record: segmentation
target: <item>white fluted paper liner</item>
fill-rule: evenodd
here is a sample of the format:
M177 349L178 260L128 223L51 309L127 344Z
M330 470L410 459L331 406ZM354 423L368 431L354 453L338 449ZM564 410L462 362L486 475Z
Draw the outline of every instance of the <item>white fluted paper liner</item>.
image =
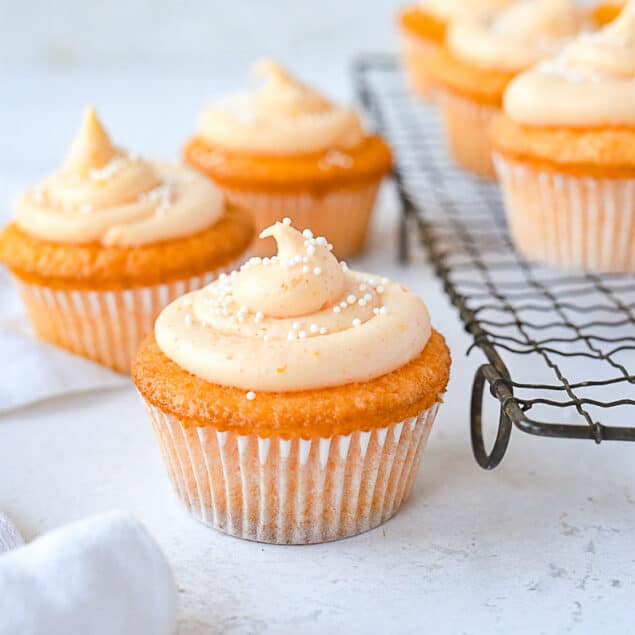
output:
M635 179L609 179L562 174L511 161L496 154L494 160L503 193L506 211L512 237L517 249L531 260L570 270L624 273L635 272Z
M421 96L428 98L432 97L433 85L427 67L431 58L438 53L440 47L436 43L414 35L407 34L403 34L402 39L402 46L405 70L412 89Z
M294 226L301 228L310 228L316 236L326 236L333 245L335 254L342 260L362 251L365 245L371 217L375 204L381 180L375 180L369 184L359 187L326 191L321 193L281 193L223 188L227 199L234 205L250 212L258 233L276 222L288 216L292 221ZM274 243L272 239L267 241L260 241L253 248L258 255L269 256L275 253Z
M410 493L422 452L428 438L439 404L410 419L380 429L329 438L298 439L268 438L217 431L213 426L197 427L184 426L179 418L145 402L174 488L192 516L209 526L233 536L256 541L280 544L309 544L335 540L361 533L378 526L393 516Z
M143 337L152 330L156 318L163 308L183 294L199 289L213 281L221 273L232 269L235 263L214 271L162 284L127 289L97 290L58 289L28 282L15 277L16 284L37 336L41 339L123 373L129 373L131 361Z
M435 99L441 110L449 152L459 166L485 178L495 178L495 170L491 159L492 152L488 134L488 128L494 116L499 112L497 108L456 95L446 90L438 89L435 93Z

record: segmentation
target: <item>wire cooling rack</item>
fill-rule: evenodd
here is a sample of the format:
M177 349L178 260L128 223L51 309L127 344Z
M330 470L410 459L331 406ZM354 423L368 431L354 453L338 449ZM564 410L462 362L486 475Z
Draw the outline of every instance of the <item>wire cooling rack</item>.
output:
M358 60L353 69L358 96L379 130L388 138L396 156L394 175L403 207L400 236L400 258L407 262L410 229L415 228L429 259L474 342L470 349L480 348L489 362L479 367L474 380L471 403L471 430L473 451L478 464L489 470L499 465L506 451L513 425L529 434L560 438L635 441L635 334L635 280L633 276L568 274L532 264L515 252L508 232L498 185L471 176L455 167L447 154L437 110L410 94L394 58L369 55ZM485 385L501 403L496 440L488 453L483 438L483 394Z

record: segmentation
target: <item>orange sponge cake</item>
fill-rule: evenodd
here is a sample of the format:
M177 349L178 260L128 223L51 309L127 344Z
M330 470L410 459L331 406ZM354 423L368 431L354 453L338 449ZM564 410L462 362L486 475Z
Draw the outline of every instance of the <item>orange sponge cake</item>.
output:
M283 216L287 216L300 226L311 227L320 234L328 235L338 257L347 258L363 250L379 186L392 164L391 152L381 137L364 131L358 114L352 110L332 103L311 88L302 84L275 63L263 62L256 69L267 78L264 86L257 92L232 96L211 104L203 113L196 133L186 146L184 154L187 162L210 177L225 193L230 202L249 211L259 232ZM272 255L274 248L273 240L261 242L258 248L261 255Z
M184 296L162 312L154 331L142 344L133 364L133 378L146 404L171 478L180 497L195 517L215 528L243 538L276 543L310 543L337 539L373 528L394 515L411 488L419 458L449 378L450 356L442 336L432 329L425 305L405 288L386 279L347 270L334 257L325 238L294 230L289 223L277 223L262 234L278 241L278 256L251 259L246 265L199 292Z
M89 109L63 169L37 185L18 201L14 220L0 234L0 259L13 274L38 337L122 372L128 372L132 354L162 308L178 295L210 283L217 274L239 261L253 240L253 227L247 214L226 204L220 191L205 177L183 166L151 163L121 151L112 144L93 111Z

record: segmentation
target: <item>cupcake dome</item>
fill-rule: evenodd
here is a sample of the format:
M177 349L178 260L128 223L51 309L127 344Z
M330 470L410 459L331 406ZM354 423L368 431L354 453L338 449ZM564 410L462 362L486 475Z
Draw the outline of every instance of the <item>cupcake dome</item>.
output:
M511 227L518 248L531 258L563 267L599 271L631 272L635 270L635 41L635 2L630 2L618 19L598 33L582 36L568 47L561 56L520 76L510 84L505 97L505 112L492 124L491 137L497 155L498 171L504 188Z
M479 14L454 22L448 32L446 47L431 63L430 70L437 87L439 101L443 114L450 151L459 165L483 177L493 178L495 174L491 159L491 149L487 136L487 127L493 116L500 111L504 92L508 84L516 75L537 63L558 53L566 43L571 41L586 23L586 13L579 9L574 0L522 0L498 11Z
M444 44L448 27L451 22L479 12L497 9L507 4L510 0L423 0L416 5L411 6L400 12L399 21L402 37L405 69L414 91L427 98L431 96L433 84L428 68L431 58L441 49Z
M325 238L295 231L289 224L278 223L261 234L277 240L278 256L255 259L201 291L184 296L165 309L136 357L132 376L147 406L177 491L193 514L211 526L241 537L270 542L317 542L336 539L372 528L393 515L410 489L421 451L448 379L450 360L443 338L432 329L425 304L400 285L372 275L349 271L335 259Z
M317 233L329 235L339 257L348 257L363 249L371 214L380 182L391 168L391 153L380 137L364 132L359 115L351 109L334 104L312 89L293 78L284 69L270 62L261 62L256 70L266 81L256 92L231 96L211 104L202 114L196 134L185 149L186 161L206 174L223 189L228 199L251 213L258 230L264 229L282 216L288 216L300 225L313 227ZM258 247L264 256L274 253L274 241L265 241Z
M127 371L133 352L161 308L179 293L212 281L214 272L234 263L248 247L254 233L245 213L227 207L221 192L207 178L186 167L148 161L115 148L93 110L88 110L62 169L40 182L18 200L13 221L0 233L0 258L14 274L38 336L121 371Z

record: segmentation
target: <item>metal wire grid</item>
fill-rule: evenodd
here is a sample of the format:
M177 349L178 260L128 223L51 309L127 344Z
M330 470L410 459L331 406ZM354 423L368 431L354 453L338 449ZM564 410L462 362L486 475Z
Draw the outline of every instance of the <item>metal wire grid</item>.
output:
M358 95L379 130L389 139L396 156L395 178L403 206L400 240L400 257L407 261L410 228L415 225L427 254L474 342L485 354L489 362L478 369L474 382L471 409L472 442L476 459L486 470L497 466L505 454L513 425L526 432L543 436L578 439L635 441L635 376L630 369L635 367L635 281L632 276L579 274L565 274L530 263L516 253L507 230L499 187L458 170L447 155L437 111L409 93L394 58L370 56L360 59L353 68ZM491 451L485 449L482 431L482 398L486 381L491 392L501 403L497 438Z

